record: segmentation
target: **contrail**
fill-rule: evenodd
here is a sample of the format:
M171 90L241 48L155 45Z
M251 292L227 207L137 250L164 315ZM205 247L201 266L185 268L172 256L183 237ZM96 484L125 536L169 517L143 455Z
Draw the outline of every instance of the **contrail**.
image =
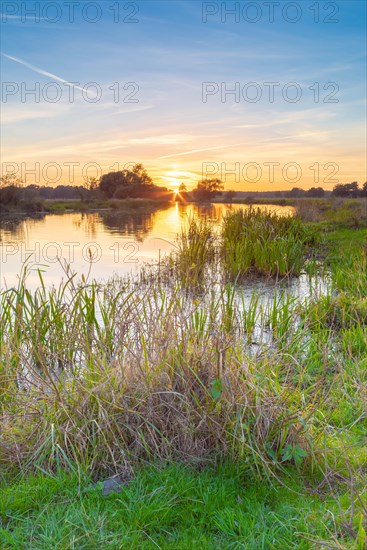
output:
M199 149L178 153L166 155L158 157L159 159L163 159L172 157L181 156L187 155L195 153L209 151L213 150L222 149L244 145L246 144L244 143L238 143L225 146L227 145L223 145L212 147Z
M62 78L52 73L48 72L25 61L16 57L12 56L2 53L3 56L28 68L39 74L52 78L55 80L86 93L87 94L89 93L87 89L77 85Z

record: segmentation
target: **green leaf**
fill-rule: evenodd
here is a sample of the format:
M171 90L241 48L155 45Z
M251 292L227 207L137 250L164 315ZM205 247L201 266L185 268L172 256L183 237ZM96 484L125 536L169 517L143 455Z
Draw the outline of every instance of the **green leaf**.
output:
M214 400L218 400L221 397L223 389L222 380L218 378L212 381L211 382L211 394Z
M286 447L281 450L280 453L281 456L283 461L291 460L293 457L293 449L291 445L287 444Z
M296 465L296 466L300 466L304 458L308 456L308 453L303 449L297 445L293 446L289 444L287 444L280 452L280 453L282 457L282 461L289 461L293 459Z
M297 466L300 466L304 458L305 458L309 455L308 454L305 450L298 446L295 446L294 451L294 459Z

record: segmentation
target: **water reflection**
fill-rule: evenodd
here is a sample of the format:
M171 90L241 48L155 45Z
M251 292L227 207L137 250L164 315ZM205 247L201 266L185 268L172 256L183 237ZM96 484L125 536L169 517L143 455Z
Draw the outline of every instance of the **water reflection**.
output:
M112 233L116 233L120 235L129 236L133 235L138 242L143 242L147 235L152 231L154 223L155 213L137 212L125 212L121 213L115 212L104 212L100 214L100 218L105 228L109 230Z
M16 285L26 258L30 269L28 286L38 286L39 278L36 269L42 267L45 283L57 285L65 275L60 265L60 260L70 264L71 269L79 275L87 274L91 268L91 276L104 281L113 275L124 275L137 272L144 263L154 261L173 250L176 237L188 216L207 217L217 224L228 209L236 210L247 206L241 205L226 206L222 204L201 205L175 203L163 209L142 208L113 211L109 210L84 213L40 214L31 217L17 216L6 216L0 222L1 272L1 287ZM285 215L293 215L293 208L267 205L262 205L261 208L275 210ZM91 266L89 251L93 250L93 260Z

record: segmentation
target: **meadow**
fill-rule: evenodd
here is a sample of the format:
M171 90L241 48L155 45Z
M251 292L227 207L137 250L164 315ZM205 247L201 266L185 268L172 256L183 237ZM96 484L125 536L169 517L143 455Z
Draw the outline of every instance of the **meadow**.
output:
M295 219L253 209L227 213L218 232L206 219L189 219L178 238L177 249L156 268L144 270L138 279L111 279L107 284L86 280L78 282L72 272L61 286L49 289L42 282L36 291L27 290L26 268L17 288L2 292L0 390L1 422L0 449L1 480L0 541L1 548L194 548L348 548L362 550L366 544L366 509L367 219L364 202L301 202ZM249 297L245 286L252 280L272 281L274 292L265 298L255 291ZM301 275L307 277L310 293L296 296L283 283ZM124 481L118 493L103 496L103 480L117 474Z

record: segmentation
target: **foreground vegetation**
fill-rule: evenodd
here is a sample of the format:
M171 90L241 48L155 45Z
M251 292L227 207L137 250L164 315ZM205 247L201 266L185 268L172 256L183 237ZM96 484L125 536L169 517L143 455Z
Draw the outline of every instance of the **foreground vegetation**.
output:
M196 543L206 548L312 548L320 544L331 548L365 548L366 481L367 253L367 230L347 221L336 226L322 220L306 227L299 220L289 221L255 213L234 215L225 221L223 236L235 234L237 241L244 228L257 227L258 240L276 229L279 238L291 234L297 249L298 270L308 282L309 293L297 295L287 283L269 283L266 295L227 282L223 246L206 222L192 222L180 238L176 257L158 272L143 272L140 281L76 282L72 274L60 288L29 292L23 277L18 288L2 293L0 390L1 416L0 460L6 485L1 512L3 547L46 548L96 548L108 543L115 548L191 548ZM120 494L106 497L90 482L126 472L136 472ZM308 238L316 232L325 234L321 244ZM200 471L183 469L183 463L196 464ZM250 257L258 246L255 237L248 251ZM280 276L279 268L274 273L264 270L261 274ZM304 246L306 241L315 253L310 256ZM147 461L160 467L142 468ZM15 482L20 475L26 475L26 481Z
M305 494L304 487L291 482L291 490L277 483L269 483L249 476L239 467L227 465L201 470L173 464L161 468L150 466L139 471L119 493L102 496L102 484L93 482L89 475L78 476L76 472L62 473L53 476L37 475L10 487L3 487L3 497L0 501L0 516L8 518L0 534L1 548L24 548L41 550L75 548L86 550L113 549L143 549L158 548L187 550L196 547L205 550L221 548L291 548L304 549L326 540L344 541L337 521L338 507L333 499Z

